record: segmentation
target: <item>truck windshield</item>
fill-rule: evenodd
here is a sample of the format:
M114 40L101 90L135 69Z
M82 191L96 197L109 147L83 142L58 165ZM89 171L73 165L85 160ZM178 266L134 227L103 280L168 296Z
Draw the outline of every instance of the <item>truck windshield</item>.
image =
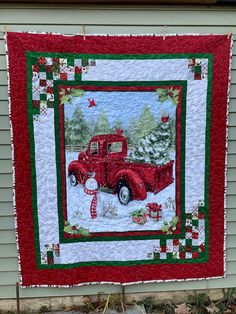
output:
M110 153L117 153L122 152L122 142L111 142L113 143L108 143L107 148L107 152Z
M90 147L90 155L98 155L98 142L91 142Z

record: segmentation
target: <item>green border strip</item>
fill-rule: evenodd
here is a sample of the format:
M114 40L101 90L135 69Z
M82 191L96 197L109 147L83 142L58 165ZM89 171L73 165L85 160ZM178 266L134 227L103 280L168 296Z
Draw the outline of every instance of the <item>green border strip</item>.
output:
M32 93L27 95L28 110L29 114L28 116L30 141L30 154L31 166L32 188L32 203L34 224L36 228L34 228L34 233L36 252L36 260L39 268L53 269L58 268L70 268L88 265L88 262L69 264L42 265L41 262L38 224L37 205L37 193L36 180L35 157L35 151L31 148L34 148L34 137L32 137L33 131L33 122ZM201 54L197 53L185 54L172 54L167 55L163 54L155 55L111 55L81 54L68 54L54 53L53 57L62 58L66 58L71 57L79 59L83 57L101 59L111 59L115 60L126 59L164 59L196 58L208 58L208 79L207 102L207 122L210 122L212 89L212 54ZM163 260L155 260L133 261L117 262L115 261L109 262L104 261L96 262L89 263L94 266L97 265L131 265L146 264L169 263L173 262L178 264L195 263L199 263L208 260L209 238L209 213L205 210L205 241L207 252L201 253L199 254L204 256L204 258L176 260L171 258L171 261L167 259ZM210 140L210 123L207 123L206 132L206 153L205 174L208 174L205 177L205 208L209 210L209 197L206 193L209 193L209 173L208 171L210 158L209 154L210 152L209 148ZM32 62L27 62L28 89L32 91ZM43 56L51 58L53 53L28 52L26 54L26 58ZM208 80L210 76L211 80Z
M204 53L190 53L156 54L88 54L66 53L61 53L35 52L29 52L28 51L27 56L39 58L38 57L60 58L79 59L85 58L88 59L94 59L115 60L119 60L132 59L136 60L151 59L180 59L201 58L208 58L212 56L212 54Z
M211 54L208 59L208 77L207 96L206 117L205 144L205 196L204 204L205 210L205 245L206 255L208 259L209 257L209 226L210 228L209 219L209 195L210 167L210 140L211 118L211 110L212 92L213 70L213 57Z
M37 265L41 265L40 243L39 236L39 225L38 221L37 200L37 190L36 177L35 154L34 129L33 122L33 118L32 95L32 64L31 62L26 62L27 70L27 91L31 91L27 93L28 119L29 138L30 144L30 157L31 169L32 191L32 207L33 211L34 229L34 237L35 245L36 259ZM26 54L27 61L29 57Z

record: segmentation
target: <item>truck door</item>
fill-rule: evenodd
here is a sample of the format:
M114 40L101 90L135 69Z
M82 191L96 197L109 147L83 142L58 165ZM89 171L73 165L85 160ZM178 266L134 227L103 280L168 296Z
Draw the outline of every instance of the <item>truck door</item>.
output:
M109 185L112 185L114 176L118 170L120 170L121 167L123 163L122 155L123 147L123 142L117 139L118 140L112 141L108 141L107 146L107 167L106 171L107 175L107 180L109 183Z

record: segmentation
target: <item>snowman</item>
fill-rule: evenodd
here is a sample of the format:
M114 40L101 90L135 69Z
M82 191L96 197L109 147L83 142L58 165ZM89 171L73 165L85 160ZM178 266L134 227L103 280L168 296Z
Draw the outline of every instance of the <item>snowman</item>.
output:
M83 199L85 215L86 216L92 219L94 219L98 217L99 216L103 216L103 209L102 202L98 194L98 183L94 177L95 177L95 173L94 172L88 180L87 178L84 188Z

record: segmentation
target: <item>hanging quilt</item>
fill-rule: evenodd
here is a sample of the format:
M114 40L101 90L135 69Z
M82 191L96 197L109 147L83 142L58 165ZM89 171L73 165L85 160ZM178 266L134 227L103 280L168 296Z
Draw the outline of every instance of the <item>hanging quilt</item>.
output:
M133 36L68 36L56 34L7 33L7 42L9 73L9 89L14 169L14 197L17 237L22 286L69 286L90 283L132 283L222 277L225 273L224 246L224 222L227 116L230 58L232 47L232 38L224 35Z

